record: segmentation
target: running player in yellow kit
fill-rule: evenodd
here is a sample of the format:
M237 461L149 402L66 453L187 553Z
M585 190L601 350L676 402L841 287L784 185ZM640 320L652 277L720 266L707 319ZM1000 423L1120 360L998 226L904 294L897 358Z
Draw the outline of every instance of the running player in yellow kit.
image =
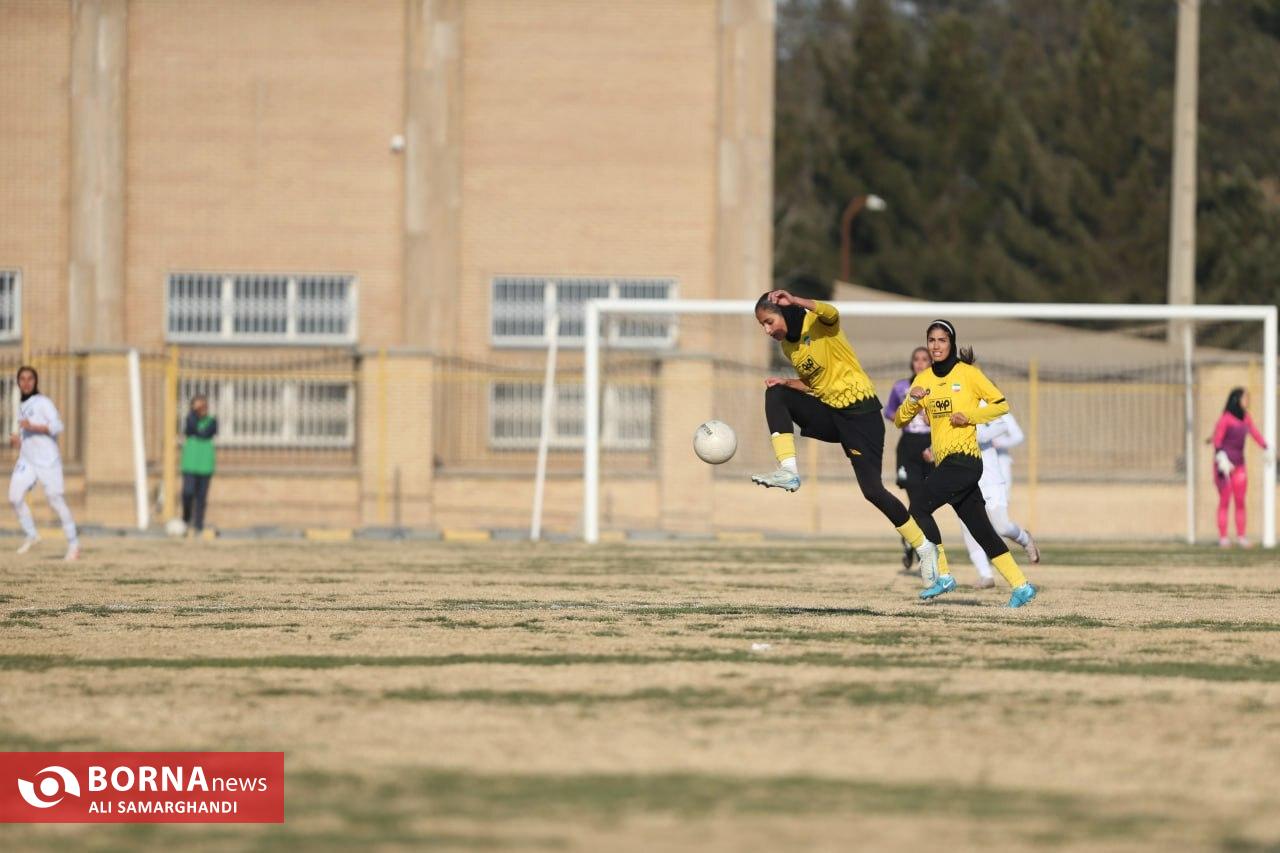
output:
M939 550L927 539L900 500L886 489L881 479L885 427L876 390L841 329L839 314L833 305L794 296L783 289L761 295L754 312L764 332L777 341L801 378L795 379L770 378L765 381L765 414L779 468L771 473L752 475L753 483L794 492L800 487L793 424L800 424L802 435L843 446L864 498L884 514L920 557L923 572L937 573Z
M1006 398L974 364L973 348L957 350L955 326L945 320L936 320L928 326L926 344L933 364L915 378L909 393L895 415L895 424L901 429L923 409L929 417L935 468L926 481L920 499L913 500L909 511L931 542L941 543L941 535L931 513L944 504L950 504L991 562L1013 589L1009 607L1021 607L1034 598L1038 590L1028 582L987 515L979 484L983 465L976 434L976 424L988 422L1010 411ZM931 585L921 593L921 599L931 599L955 589L956 583L945 565Z

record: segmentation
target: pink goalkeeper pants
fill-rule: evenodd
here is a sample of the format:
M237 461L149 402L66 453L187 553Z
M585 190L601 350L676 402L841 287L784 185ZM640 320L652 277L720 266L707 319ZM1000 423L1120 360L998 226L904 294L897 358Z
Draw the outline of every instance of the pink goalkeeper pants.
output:
M1234 468L1229 476L1224 477L1220 473L1214 478L1219 492L1219 502L1217 520L1220 538L1226 538L1228 534L1228 517L1229 505L1233 496L1235 503L1235 515L1237 536L1241 537L1245 536L1247 515L1245 500L1248 482L1246 469L1242 464Z

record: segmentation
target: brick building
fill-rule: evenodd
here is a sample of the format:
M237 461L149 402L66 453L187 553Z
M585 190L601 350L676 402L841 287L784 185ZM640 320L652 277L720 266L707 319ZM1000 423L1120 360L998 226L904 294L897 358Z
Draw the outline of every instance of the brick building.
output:
M251 523L440 526L515 526L527 517L531 448L522 400L534 386L520 371L542 368L546 312L558 303L570 325L575 305L594 295L748 297L769 287L773 41L771 0L100 0L0 0L0 185L0 318L8 311L5 363L33 357L78 425L66 439L71 500L86 521L120 525L133 518L124 349L145 354L150 490L165 479L165 365L179 364L178 405L195 389L210 392L225 424L212 520L227 527ZM549 527L577 524L570 434L548 498ZM643 400L646 431L663 429L652 400Z

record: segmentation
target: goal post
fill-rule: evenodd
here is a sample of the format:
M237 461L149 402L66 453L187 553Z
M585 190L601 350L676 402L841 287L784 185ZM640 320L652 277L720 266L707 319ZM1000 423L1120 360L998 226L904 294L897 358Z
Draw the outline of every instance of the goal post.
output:
M1165 322L1169 321L1262 323L1262 431L1269 449L1264 458L1262 485L1262 545L1272 549L1276 544L1277 360L1280 354L1277 338L1277 306L1039 304L903 302L897 301L834 301L843 317L860 319L888 318L929 320L934 318L1033 321ZM600 541L601 464L602 325L628 317L667 316L678 322L682 317L751 317L755 303L749 300L594 299L585 304L583 318L583 452L582 533L585 543ZM1183 338L1182 359L1186 368L1184 420L1183 425L1187 490L1187 542L1195 542L1195 439L1192 429L1192 335L1189 331ZM857 337L850 335L855 349L859 347ZM961 328L960 343L965 344L964 332Z

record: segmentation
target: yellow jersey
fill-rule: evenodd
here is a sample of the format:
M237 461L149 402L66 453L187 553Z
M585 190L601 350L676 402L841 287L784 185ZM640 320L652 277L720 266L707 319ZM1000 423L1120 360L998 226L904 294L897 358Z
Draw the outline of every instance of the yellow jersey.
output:
M795 343L785 340L781 343L782 351L789 359L800 377L820 401L836 409L844 409L861 403L866 408L879 408L874 384L866 373L840 327L838 310L830 304L815 301L815 310L806 312L799 341Z
M908 395L895 415L895 424L901 429L923 409L928 415L931 431L931 444L936 466L949 456L959 454L980 460L981 456L976 434L976 425L991 421L1008 412L1010 407L1005 397L978 367L957 361L945 376L939 377L929 368L915 377L911 387L924 387L929 392L920 402ZM953 413L964 413L970 422L964 427L953 426L950 419ZM978 401L986 401L987 405L981 408Z

